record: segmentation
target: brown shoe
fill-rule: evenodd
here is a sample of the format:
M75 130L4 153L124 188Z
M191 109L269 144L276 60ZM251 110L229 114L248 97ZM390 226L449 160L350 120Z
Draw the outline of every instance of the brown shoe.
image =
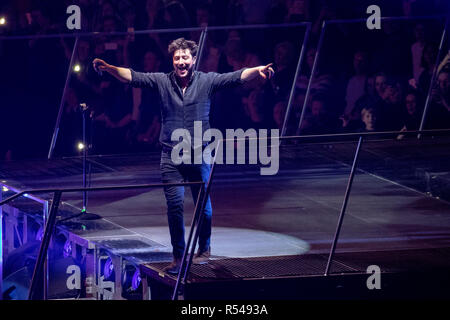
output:
M163 271L169 274L175 275L179 273L181 265L181 259L175 257L171 264L164 268Z
M211 249L210 247L208 250L201 252L197 252L192 261L192 264L197 265L207 264L209 262Z

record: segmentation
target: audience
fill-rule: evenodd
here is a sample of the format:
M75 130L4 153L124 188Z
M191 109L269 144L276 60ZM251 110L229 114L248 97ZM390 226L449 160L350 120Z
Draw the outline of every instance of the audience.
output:
M308 21L313 24L301 71L295 83L295 90L287 125L290 133L313 134L394 130L415 130L419 128L437 57L440 27L424 20L411 24L383 21L382 31L373 31L367 39L355 29L342 25L329 29L310 84L309 101L304 101L324 20L358 18L371 1L364 1L352 7L341 1L277 0L76 0L59 2L57 6L49 8L39 1L5 1L0 8L8 8L8 26L0 29L2 35L38 35L67 33L64 17L57 13L72 3L82 7L82 32L106 32L92 37L80 37L74 59L79 69L71 74L62 119L58 147L62 155L78 154L73 144L79 140L81 123L79 105L83 101L92 107L94 151L100 153L118 153L159 149L158 139L161 123L157 97L148 92L118 83L106 75L100 76L89 67L93 57L100 57L113 64L148 72L166 72L171 70L171 61L167 54L167 45L173 38L181 36L199 41L200 32L133 34L134 30L200 27L223 25L292 23ZM209 31L199 69L205 72L226 72L273 62L276 73L270 81L252 83L242 88L224 91L214 98L211 111L211 123L218 128L282 128L300 51L299 29L275 29L268 31L232 29L223 32ZM32 137L36 143L25 152L15 152L13 143L1 143L0 159L40 156L47 152L74 42L72 36L54 40L37 38L12 45L0 40L0 69L13 74L12 60L19 58L22 62L16 67L21 76L22 95L16 114L27 114L30 120L23 126L26 136ZM425 129L449 128L450 100L449 68L446 62L440 69L432 88ZM384 12L392 16L414 16L440 14L449 7L442 1L404 1L403 7L384 0ZM7 90L8 82L2 81L2 97L12 96L17 91ZM13 116L1 108L2 127L12 127L5 119ZM297 127L304 104L305 116L299 131ZM118 36L109 33L129 31L128 35ZM53 77L42 81L42 71ZM8 107L15 99L8 99Z

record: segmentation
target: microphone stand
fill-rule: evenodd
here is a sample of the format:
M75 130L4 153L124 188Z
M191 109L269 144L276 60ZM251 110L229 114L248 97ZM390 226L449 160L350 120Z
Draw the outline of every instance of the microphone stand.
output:
M89 110L89 106L85 103L81 103L80 106L82 114L82 124L83 146L83 173L82 177L83 181L83 188L87 188L87 171L86 173L87 161L88 150L91 146L91 142L87 142L86 135L86 125L87 119L86 114ZM87 191L83 191L83 206L81 218L83 220L93 220L102 218L99 215L87 212ZM92 122L92 113L90 113L89 117Z

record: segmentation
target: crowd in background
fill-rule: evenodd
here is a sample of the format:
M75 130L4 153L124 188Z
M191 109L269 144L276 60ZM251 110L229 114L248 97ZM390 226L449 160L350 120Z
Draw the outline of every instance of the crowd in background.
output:
M181 36L198 42L200 31L135 34L131 31L212 26L237 26L221 30L209 31L198 67L200 71L222 73L274 62L275 76L268 82L253 82L241 87L218 92L212 100L211 125L222 130L226 128L282 128L293 83L295 88L287 124L287 134L317 134L396 130L417 130L420 125L426 97L431 89L431 97L424 129L450 128L450 78L448 43L444 43L441 59L437 62L438 47L444 23L444 19L415 19L408 21L383 21L381 30L368 30L365 22L353 24L336 23L327 27L311 84L309 99L304 101L324 20L361 18L366 16L367 5L379 4L383 16L428 16L448 12L449 1L431 0L369 1L283 0L116 0L40 1L23 0L1 2L0 13L7 17L7 22L0 30L0 35L39 35L74 32L66 29L66 6L73 4L81 6L81 32L101 32L95 35L79 37L73 60L78 69L70 72L56 148L57 155L64 156L78 155L77 144L81 139L82 117L80 102L90 106L86 112L88 137L92 145L91 153L100 154L157 151L161 119L158 96L149 90L134 89L115 80L107 74L99 75L90 66L96 56L112 64L146 72L171 72L172 65L166 49L170 41ZM74 44L73 36L0 41L1 92L0 119L2 131L0 159L21 159L47 156ZM311 21L312 27L300 74L294 79L305 30L304 26L240 29L239 25L260 24L274 25ZM436 83L430 89L430 81L436 62L440 64ZM304 104L305 108L300 128L299 122ZM108 35L112 32L126 32L122 35Z

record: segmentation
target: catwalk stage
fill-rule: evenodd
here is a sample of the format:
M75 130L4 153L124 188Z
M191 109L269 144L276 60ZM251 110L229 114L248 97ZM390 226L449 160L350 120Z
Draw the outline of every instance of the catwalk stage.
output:
M192 266L180 298L189 299L287 299L448 297L450 278L450 138L433 138L394 140L370 140L363 143L333 261L328 275L324 275L347 185L357 143L353 141L317 143L305 140L288 141L280 147L280 168L277 175L261 177L259 165L216 165L211 191L213 210L212 260L208 265ZM164 194L161 189L114 191L88 193L88 211L102 216L97 220L84 220L82 216L62 221L80 212L82 205L82 193L64 193L57 217L57 234L63 232L71 245L70 256L81 264L83 277L81 288L74 295L68 294L69 290L57 289L57 276L52 274L51 259L49 298L124 299L170 299L177 279L160 271L172 260ZM1 181L10 190L3 193L3 199L19 190L78 187L82 185L82 158L63 158L59 159L2 163L0 169ZM90 183L91 187L160 183L159 153L126 155L90 156L87 160L91 167ZM22 197L4 206L4 262L8 263L8 255L31 239L24 239L25 227L22 219L11 219L22 214L37 219L42 215L42 200L51 200L52 194L38 194L35 199ZM142 280L132 289L123 288L126 263L135 266ZM371 275L366 268L377 265L381 272L381 289L369 289L366 282ZM185 210L186 235L195 209L190 190L186 187ZM116 272L107 282L104 263L109 256ZM23 238L15 242L14 237Z

